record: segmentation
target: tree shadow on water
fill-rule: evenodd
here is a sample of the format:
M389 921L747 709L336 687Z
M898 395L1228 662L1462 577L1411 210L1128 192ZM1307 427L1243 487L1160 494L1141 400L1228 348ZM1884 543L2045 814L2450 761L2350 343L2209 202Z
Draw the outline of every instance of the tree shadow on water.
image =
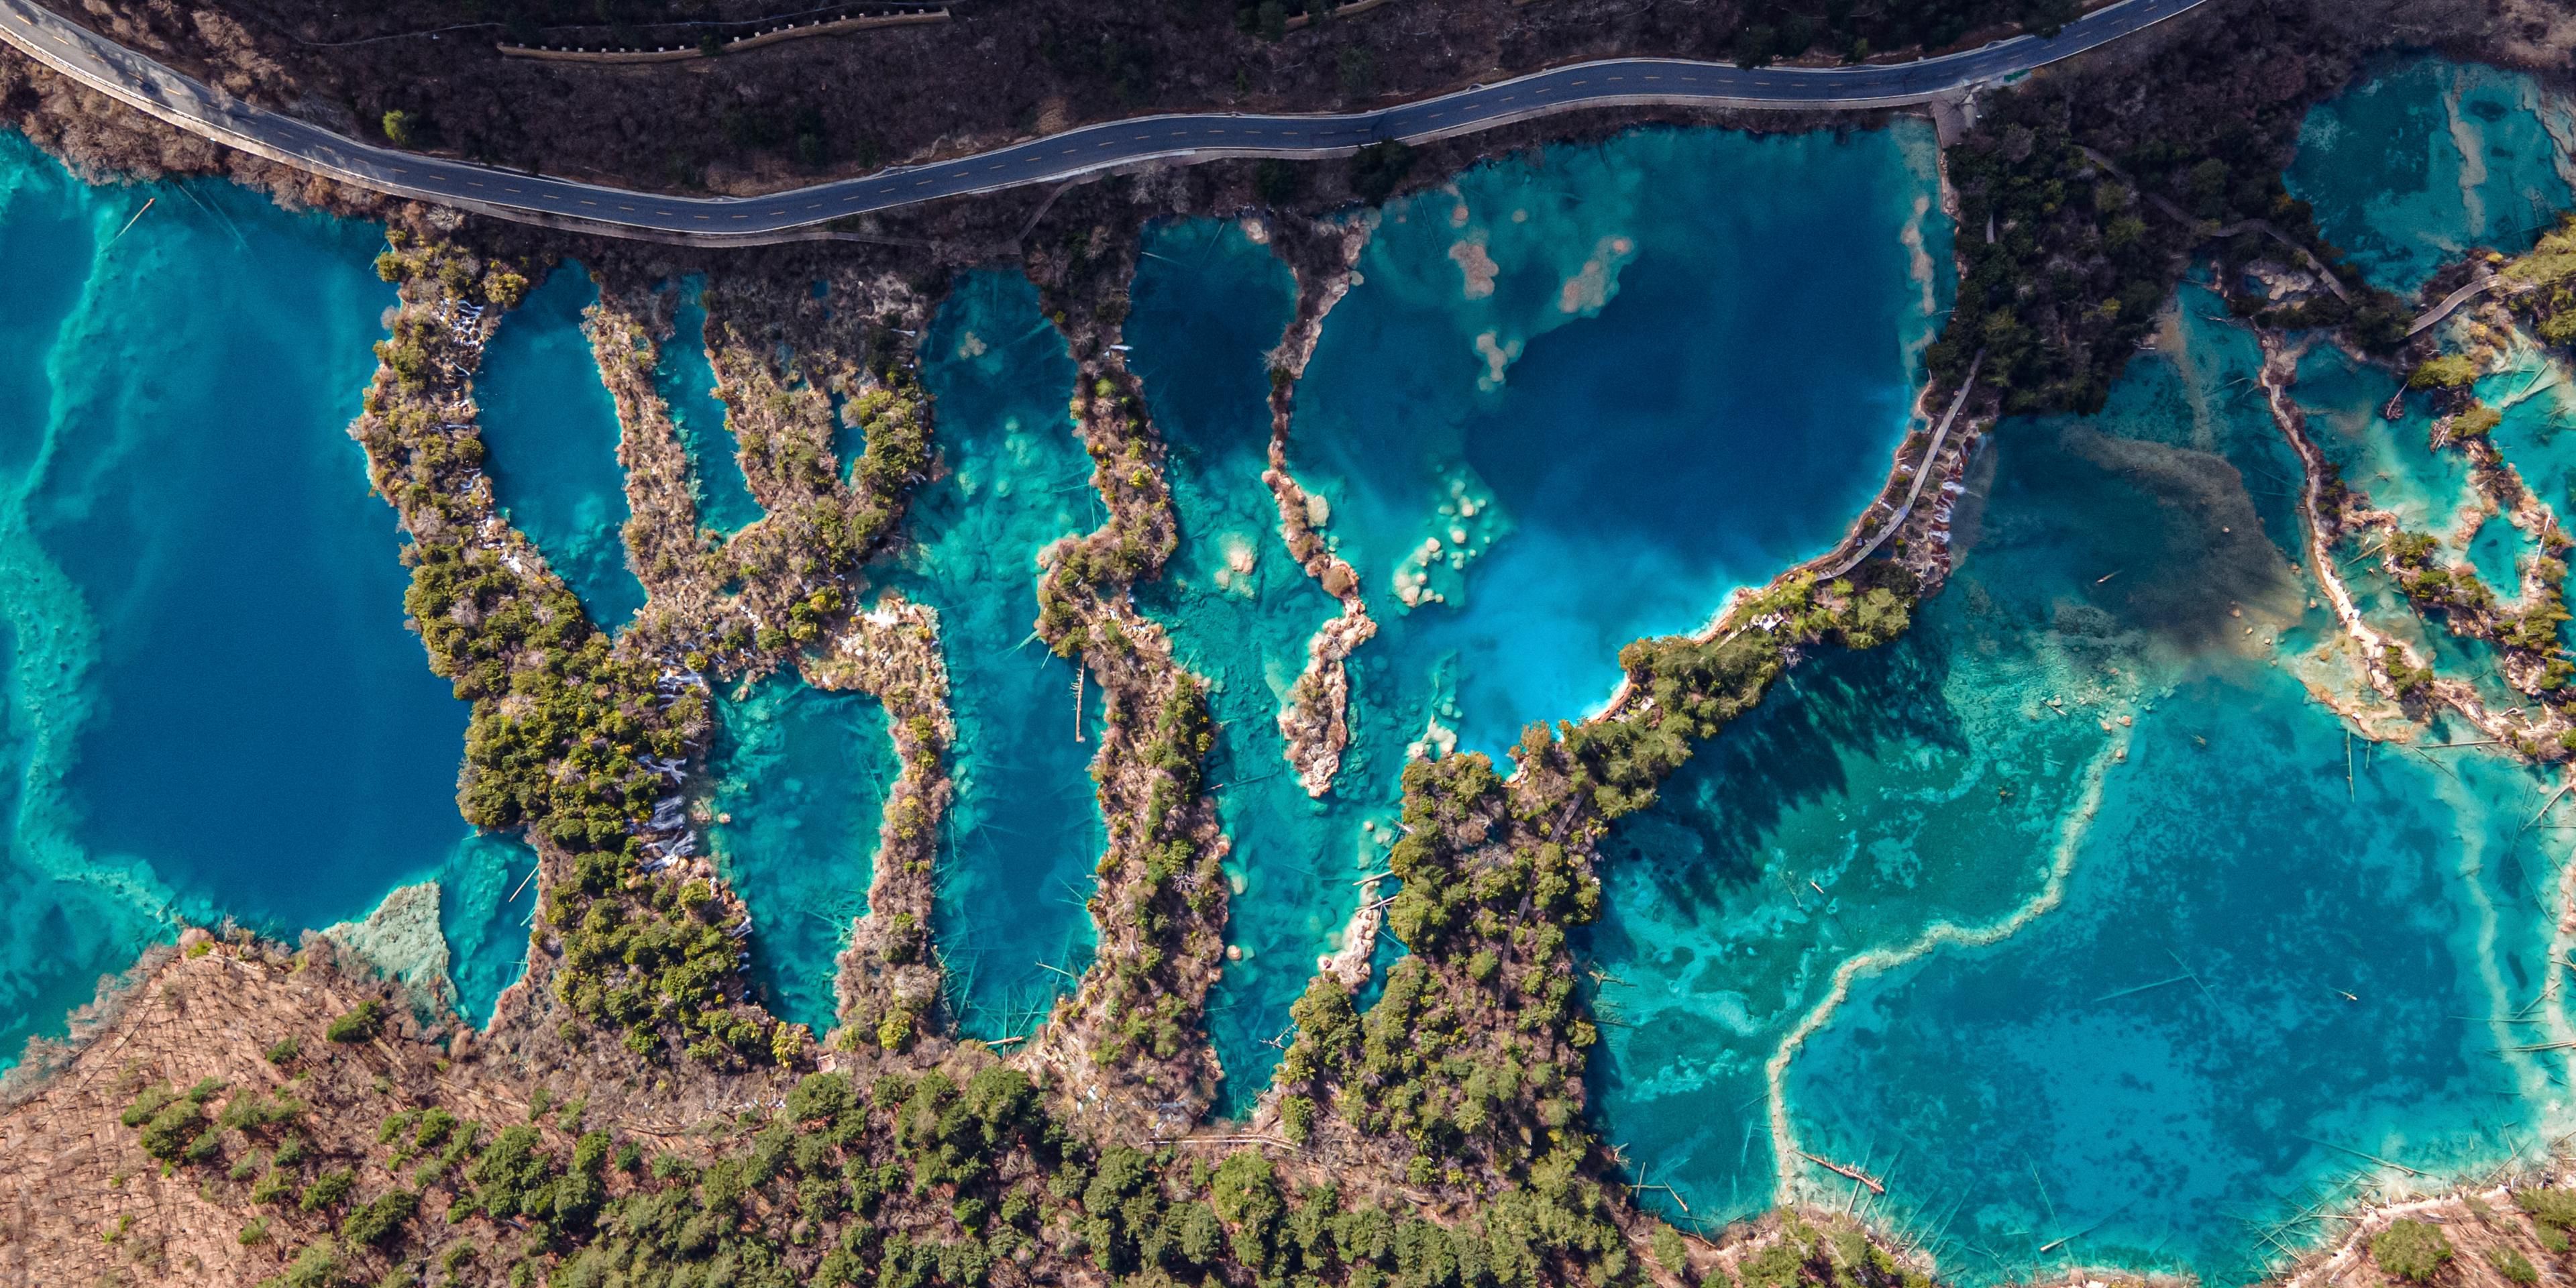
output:
M1603 845L1605 870L1641 868L1666 902L1678 907L1715 906L1727 893L1762 880L1765 847L1789 813L1803 805L1852 790L1847 761L1927 748L1958 752L1966 748L1966 730L1943 692L1951 661L1945 632L1926 624L1880 650L1834 652L1777 684L1755 712L1714 736L1663 787L1657 805L1621 823Z

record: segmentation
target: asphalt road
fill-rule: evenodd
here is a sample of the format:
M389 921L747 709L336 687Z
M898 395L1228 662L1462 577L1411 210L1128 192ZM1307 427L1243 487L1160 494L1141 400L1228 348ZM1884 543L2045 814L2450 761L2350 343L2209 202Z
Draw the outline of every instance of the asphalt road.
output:
M1841 109L1919 104L1974 85L1995 82L2092 49L2194 8L2206 0L2129 0L2089 14L2050 39L2022 37L1973 50L1904 64L1823 69L1741 69L1732 65L1668 59L1615 59L1576 64L1389 108L1343 115L1186 114L1144 117L1087 126L977 154L752 198L697 198L651 194L544 177L360 143L308 121L244 104L26 0L0 0L0 39L82 83L196 134L365 188L474 209L503 217L631 236L742 244L790 240L824 221L943 198L1066 179L1145 161L1253 156L1312 157L1339 155L1379 141L1424 142L1586 106L1667 105Z

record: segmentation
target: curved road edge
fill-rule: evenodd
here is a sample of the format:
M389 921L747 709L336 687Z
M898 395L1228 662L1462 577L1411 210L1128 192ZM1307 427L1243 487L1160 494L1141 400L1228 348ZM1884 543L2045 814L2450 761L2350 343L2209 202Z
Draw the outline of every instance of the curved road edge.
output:
M749 198L672 196L558 179L362 143L299 118L245 104L27 0L0 0L0 40L58 73L175 127L266 159L366 189L528 223L621 237L704 245L751 245L829 237L821 225L849 216L1030 185L1068 181L1143 163L1257 157L1317 159L1346 155L1377 142L1425 143L1584 108L1674 106L1831 111L1916 106L2081 54L2196 8L2208 0L2124 0L2081 17L2050 39L2028 36L1912 63L1824 69L1763 68L1672 59L1620 58L1573 64L1368 112L1332 115L1171 114L1104 122L965 156Z

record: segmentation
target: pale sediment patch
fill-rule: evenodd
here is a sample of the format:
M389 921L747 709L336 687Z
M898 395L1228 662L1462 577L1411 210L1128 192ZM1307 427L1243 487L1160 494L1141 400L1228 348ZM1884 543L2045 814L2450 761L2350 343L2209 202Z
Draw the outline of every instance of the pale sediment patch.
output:
M1616 292L1618 271L1636 254L1635 240L1625 235L1613 234L1599 239L1592 253L1574 275L1565 281L1560 288L1558 309L1563 314L1589 316L1598 313ZM1517 358L1519 346L1516 341L1512 346L1513 356Z
M2341 527L2325 510L2321 481L2330 467L2306 433L2304 413L2290 402L2287 391L2307 344L2287 345L2267 332L2260 337L2265 360L2258 379L2274 421L2303 463L2302 508L2309 541L2310 574L2317 580L2346 636L2357 646L2359 662L2371 686L2393 703L2398 698L2384 662L2392 649L2411 667L2421 665L2412 648L2379 632L2365 620L2340 575L2332 544Z
M387 978L399 982L412 995L414 1011L426 1024L439 1009L454 1010L458 999L450 975L451 957L440 923L441 890L434 880L393 889L363 920L337 923L318 934L345 949Z
M2468 73L2455 72L2442 98L2449 134L2462 159L2457 181L2464 212L2464 227L2472 238L2484 234L2488 228L2488 215L2480 188L2488 177L2483 132L2462 112L2463 101L2468 85ZM2446 250L2455 255L2464 247L2446 246Z
M1379 895L1380 880L1371 877L1360 885L1360 905L1342 930L1338 949L1317 958L1316 967L1318 974L1332 979L1346 991L1355 991L1369 979L1373 971L1371 962L1378 933L1383 923L1383 911L1387 901Z
M1451 246L1448 257L1460 268L1464 281L1463 288L1464 298L1471 300L1488 298L1494 294L1499 268L1491 256L1480 234L1472 233Z
M1310 797L1319 798L1329 790L1350 740L1347 716L1351 685L1345 659L1376 632L1376 624L1355 596L1343 602L1343 612L1317 630L1308 645L1308 664L1291 688L1276 720L1284 741L1284 755Z
M1523 349L1523 341L1517 338L1507 342L1500 339L1497 330L1488 329L1475 337L1473 344L1476 351L1487 367L1485 374L1479 377L1477 383L1480 390L1489 391L1503 385L1508 366L1519 357Z
M1407 747L1407 759L1435 759L1447 757L1456 753L1457 731L1445 725L1436 717L1427 718L1422 735Z
M1219 542L1223 556L1223 566L1216 571L1213 580L1220 590L1249 598L1257 592L1252 577L1257 565L1257 547L1249 537L1239 533L1225 533Z
M982 356L988 352L988 346L982 338L972 331L963 332L955 350L956 356L962 360L971 360Z
M1785 1038L1765 1065L1768 1118L1778 1178L1773 1201L1783 1206L1796 1202L1802 1169L1794 1165L1802 1158L1786 1098L1786 1074L1801 1046L1830 1021L1860 977L1877 975L1914 961L1944 947L1977 948L2001 942L2063 903L2077 852L2099 808L2109 767L2126 759L2129 734L2122 727L2096 752L2084 769L2081 788L2059 828L2048 873L2041 890L2028 901L1996 921L1968 927L1946 920L1932 925L1903 946L1870 950L1847 959L1836 969L1826 994Z
M1909 277L1919 289L1919 309L1927 319L1938 313L1936 291L1936 265L1928 250L1924 232L1925 224L1933 205L1930 195L1918 195L1914 200L1911 215L1900 230L1900 241L1907 251Z

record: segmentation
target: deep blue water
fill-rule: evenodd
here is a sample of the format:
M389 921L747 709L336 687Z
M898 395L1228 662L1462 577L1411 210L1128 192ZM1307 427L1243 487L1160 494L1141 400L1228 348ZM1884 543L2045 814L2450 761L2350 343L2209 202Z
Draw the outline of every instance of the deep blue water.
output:
M1618 679L1617 650L1639 636L1697 629L1728 595L1832 544L1883 480L1881 469L1909 421L1916 348L1928 339L1949 291L1949 226L1937 212L1929 130L1902 120L1883 131L1783 137L1653 129L1472 170L1454 186L1392 206L1361 261L1363 280L1333 312L1300 389L1290 464L1333 508L1325 533L1360 574L1385 633L1363 653L1395 673L1366 687L1411 740L1435 722L1464 748L1503 752L1530 721L1578 717L1606 701ZM1404 580L1426 605L1408 612Z
M0 1048L13 1058L23 1035L58 1029L64 1009L181 916L204 921L228 914L279 933L363 915L388 888L438 870L465 831L452 799L466 710L426 668L419 642L404 629L394 515L369 493L361 452L347 436L393 291L370 273L376 230L281 212L253 195L214 183L89 188L11 134L0 138L0 235L11 270L0 283L0 609L8 640L8 879L0 883L9 949L0 966Z
M567 261L503 320L486 350L475 392L489 473L506 519L533 541L603 629L616 631L644 605L645 591L628 566L622 531L629 514L618 453L620 431L615 404L602 381L581 321L583 310L598 301L598 290L578 263Z

